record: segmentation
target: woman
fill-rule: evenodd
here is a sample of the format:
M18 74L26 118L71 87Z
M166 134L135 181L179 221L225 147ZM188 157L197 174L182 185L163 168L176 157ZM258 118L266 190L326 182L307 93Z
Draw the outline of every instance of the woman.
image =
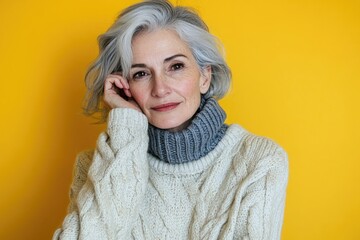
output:
M100 134L95 152L80 153L75 166L74 178L70 193L71 202L62 227L55 232L53 239L249 239L280 239L288 171L286 153L271 140L253 135L236 124L228 126L224 123L226 115L217 102L227 92L230 82L230 71L220 52L215 38L209 33L206 25L194 12L186 8L172 6L168 1L146 1L126 8L108 31L99 38L100 54L86 75L89 91L86 111L90 114L101 111L104 121L107 117L107 131Z

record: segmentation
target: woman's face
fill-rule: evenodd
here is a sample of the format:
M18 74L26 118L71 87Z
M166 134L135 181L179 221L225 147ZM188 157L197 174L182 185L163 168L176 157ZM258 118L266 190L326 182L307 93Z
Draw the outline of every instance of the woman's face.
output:
M201 73L197 64L191 52L186 43L182 41L176 33L170 30L157 30L150 32L144 32L134 37L132 42L133 60L129 78L130 89L132 96L148 119L149 123L161 129L168 129L175 131L183 129L188 125L200 104L201 94L206 93L209 88L211 79L211 67L205 68Z

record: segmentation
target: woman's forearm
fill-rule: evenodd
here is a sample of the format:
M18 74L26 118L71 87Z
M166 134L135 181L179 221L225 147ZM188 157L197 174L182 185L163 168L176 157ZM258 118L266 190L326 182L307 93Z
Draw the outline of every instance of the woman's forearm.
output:
M55 233L54 239L115 239L120 237L127 239L131 232L133 219L135 219L144 196L148 177L148 164L146 158L148 142L147 131L147 123L146 118L134 110L128 109L115 109L110 112L107 131L101 134L98 139L96 148L87 176L73 176L78 181L83 181L82 178L86 177L86 180L79 193L72 193L77 197L72 204L71 211L65 219L62 228Z

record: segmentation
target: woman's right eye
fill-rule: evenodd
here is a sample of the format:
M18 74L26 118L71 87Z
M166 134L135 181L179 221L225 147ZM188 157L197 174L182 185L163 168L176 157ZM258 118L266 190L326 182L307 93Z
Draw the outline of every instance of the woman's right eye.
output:
M144 77L148 75L145 71L140 71L138 72L137 72L132 75L132 79L137 80L138 79L142 79L140 78Z

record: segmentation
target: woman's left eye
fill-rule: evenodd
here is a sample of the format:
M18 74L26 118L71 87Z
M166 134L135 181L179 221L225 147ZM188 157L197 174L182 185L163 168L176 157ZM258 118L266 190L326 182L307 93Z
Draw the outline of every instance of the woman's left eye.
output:
M174 64L171 66L171 70L178 70L183 68L184 66L184 64L182 63L175 63L177 64Z

